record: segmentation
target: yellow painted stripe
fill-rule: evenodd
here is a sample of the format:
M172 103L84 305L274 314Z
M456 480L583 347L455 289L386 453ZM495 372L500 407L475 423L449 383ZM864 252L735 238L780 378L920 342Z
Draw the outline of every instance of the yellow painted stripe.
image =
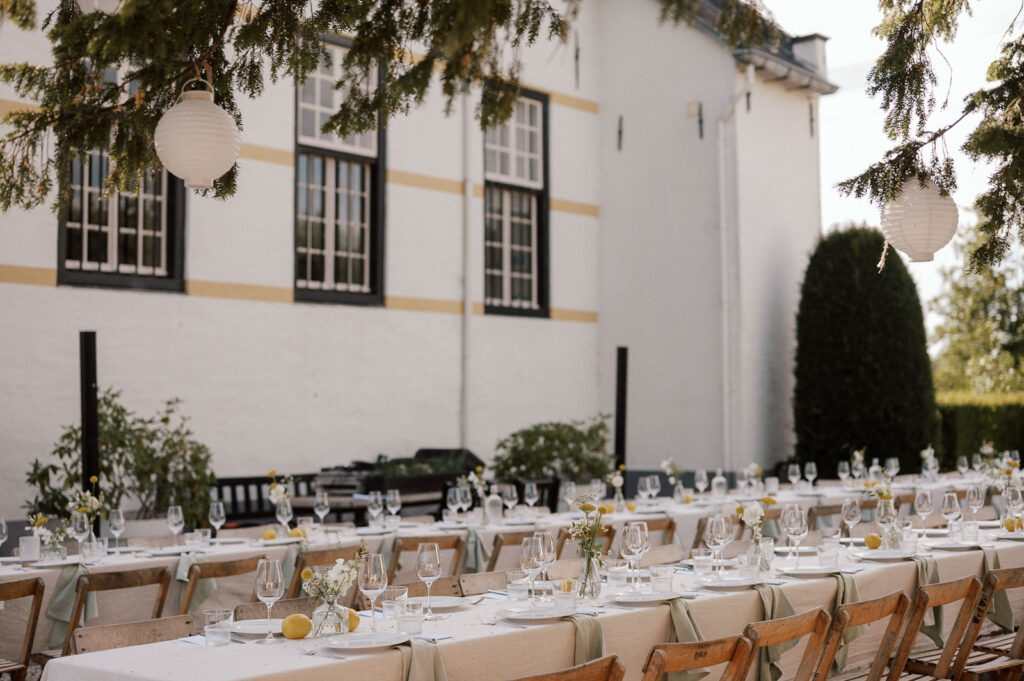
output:
M7 283L48 286L56 286L57 280L56 269L8 265L0 265L0 282Z
M392 169L388 169L386 173L386 181L390 183L430 190L445 192L461 195L463 191L463 185L461 181L428 175Z
M549 311L551 319L561 321L585 322L594 323L598 322L598 314L596 311L565 309L553 308Z
M472 315L485 315L485 305L481 302L472 302Z
M38 106L27 102L12 100L0 99L0 118L8 113L18 111L37 111L41 109Z
M474 198L484 198L484 185L478 184L474 184L472 194Z
M558 92L548 92L549 99L551 103L562 106L579 110L588 113L596 114L600 111L598 102Z
M294 165L294 151L275 148L243 142L241 145L240 157L247 159L283 165L290 167Z
M185 285L186 292L190 295L215 298L272 302L294 302L293 289L255 285L196 280L186 280Z
M595 205L577 202L561 199L551 198L549 202L550 209L555 211L566 212L592 217L599 217L599 207Z
M385 307L389 309L446 313L451 314L461 314L463 306L461 301L455 300L447 300L411 297L385 296Z

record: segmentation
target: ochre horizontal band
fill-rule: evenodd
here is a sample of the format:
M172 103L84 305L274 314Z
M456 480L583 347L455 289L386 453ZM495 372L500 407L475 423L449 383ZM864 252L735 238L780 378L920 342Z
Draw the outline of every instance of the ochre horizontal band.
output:
M7 283L48 286L55 286L57 280L56 269L8 265L0 265L0 282Z
M463 183L460 181L423 174L393 169L388 169L386 173L386 181L390 184L396 184L424 189L451 193L461 195L463 191Z
M385 307L389 309L413 311L435 312L453 314L462 314L463 305L461 301L412 297L390 296L385 296Z
M10 112L19 111L38 111L39 107L30 103L13 100L0 99L0 117L1 117Z
M597 323L598 319L598 313L594 311L553 308L552 308L550 310L550 318L554 320L565 321Z
M187 294L196 296L240 300L249 300L271 302L294 302L293 290L288 288L198 280L186 280L185 289Z
M294 166L294 155L293 151L242 142L241 146L240 157L247 159L283 165L291 167Z
M577 214L595 218L599 217L599 207L595 205L566 200L564 199L550 198L549 205L550 210Z

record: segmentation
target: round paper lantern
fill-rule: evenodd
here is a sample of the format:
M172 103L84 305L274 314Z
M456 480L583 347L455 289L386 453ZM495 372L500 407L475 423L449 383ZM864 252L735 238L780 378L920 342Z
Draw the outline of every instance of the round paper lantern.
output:
M107 14L114 14L118 12L121 4L121 0L89 0L79 5L85 11L98 11Z
M916 178L912 178L903 185L902 193L884 206L881 216L881 229L887 241L895 247L909 256L912 262L923 262L932 261L935 252L948 244L956 233L958 221L958 211L954 200L950 196L941 194L939 188L928 180L923 187Z
M165 112L155 130L154 140L157 153L161 161L168 171L183 179L185 186L195 189L211 189L214 180L230 170L240 154L240 135L233 118L225 111L214 103L214 93L210 84L206 83L210 90L195 90L183 92L178 102Z

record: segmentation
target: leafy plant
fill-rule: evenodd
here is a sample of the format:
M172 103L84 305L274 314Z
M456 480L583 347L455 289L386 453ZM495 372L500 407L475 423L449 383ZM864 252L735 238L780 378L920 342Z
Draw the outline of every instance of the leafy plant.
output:
M120 403L121 392L108 388L98 395L100 471L98 486L103 492L109 508L117 508L132 500L139 502L137 517L141 519L159 517L173 503L183 506L187 525L201 525L207 516L211 486L216 479L210 467L211 456L207 447L193 439L185 417L178 414L180 399L168 400L157 414L149 418L140 417ZM69 517L68 503L81 481L81 427L72 425L65 427L56 444L50 461L34 460L26 477L28 484L36 490L35 497L25 505L27 511L65 519Z
M608 431L607 415L599 415L591 420L583 421L541 423L517 431L498 442L493 467L496 479L503 480L521 479L536 480L557 477L577 482L603 477L612 465L612 456L606 451Z
M413 457L393 458L388 458L382 455L377 460L373 473L381 476L390 478L449 473L464 473L465 469L460 456L442 456L425 459L418 459Z

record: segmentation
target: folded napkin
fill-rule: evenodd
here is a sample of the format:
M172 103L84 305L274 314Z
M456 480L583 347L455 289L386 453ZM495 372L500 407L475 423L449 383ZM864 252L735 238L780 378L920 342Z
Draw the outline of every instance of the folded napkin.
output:
M447 681L446 671L437 645L422 639L412 638L408 646L404 645L395 646L402 652L403 681Z
M800 640L799 639L765 647L758 650L758 660L757 677L758 681L778 681L782 675L782 670L779 663L784 653L795 646ZM788 600L778 587L763 585L758 585L754 587L761 598L765 620L773 620L794 615L795 612Z
M385 568L389 568L392 558L394 550L394 546L397 534L393 532L381 536L381 544L378 550L379 553L382 554ZM401 570L401 564L399 563L397 570Z
M189 609L189 613L195 613L201 605L217 588L216 579L200 579L197 583ZM179 559L175 574L178 581L187 583L189 578L188 575L190 568L199 561L194 555L186 553L182 553ZM184 586L179 594L179 606L184 595L185 589Z
M1012 632L1014 628L1013 613L1006 590L1002 589L995 592L988 613L988 618L1007 632ZM983 554L982 573L981 578L983 583L992 570L1001 569L998 554L994 548L981 547Z
M63 568L54 589L53 595L44 613L54 622L48 643L48 648L59 648L63 645L76 595L76 587L79 575L88 573L86 566L80 564ZM86 598L82 621L76 624L83 625L89 620L98 616L95 594L90 592Z
M836 574L837 584L836 609L840 606L860 602L860 598L858 588L852 576L844 573ZM835 669L840 672L844 670L847 659L848 644L868 632L868 624L848 627L844 633L842 642L835 655L834 662Z
M493 546L486 546L486 542L482 541L477 528L469 528L467 531L464 555L464 572L485 572Z
M778 541L786 537L782 532L778 520L770 519L763 522L762 527L762 536L773 538Z
M297 557L302 545L306 542L302 542L297 544L291 544L287 545L286 553L281 562L282 570L282 577L285 585L290 585L294 572Z
M572 621L576 627L574 665L583 664L598 659L604 655L603 631L599 621L593 617L578 615L568 615L561 619L565 621Z
M917 574L917 588L925 585L939 583L939 578L936 561L930 556L913 556L912 559L916 566ZM927 636L935 643L937 647L942 648L944 644L942 637L942 607L938 606L931 609L931 613L926 613L924 622L920 632Z
M669 642L691 643L705 640L698 625L689 611L687 606L682 598L676 598L669 601L671 620L671 628ZM695 670L667 673L667 681L699 681L710 673L707 667Z

